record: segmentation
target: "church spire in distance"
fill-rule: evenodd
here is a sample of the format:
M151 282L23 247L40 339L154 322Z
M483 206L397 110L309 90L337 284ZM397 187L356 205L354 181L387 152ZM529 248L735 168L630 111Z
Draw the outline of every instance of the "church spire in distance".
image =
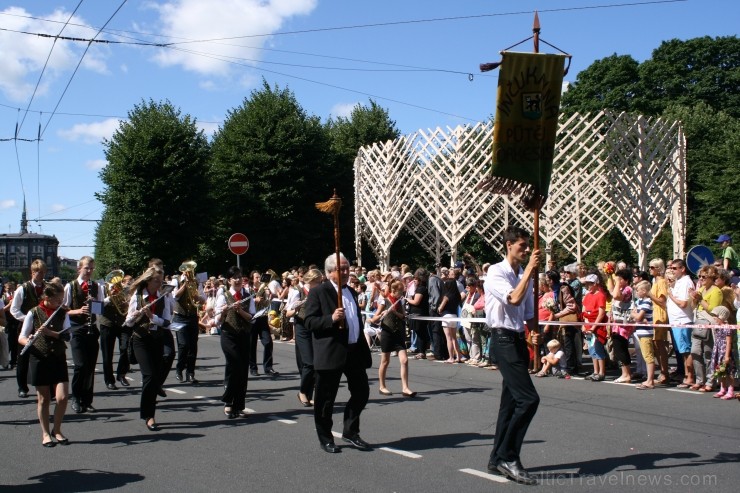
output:
M26 205L25 196L24 198L24 203L22 216L21 221L21 229L20 233L23 234L28 234L28 229L27 224L28 226L27 216Z

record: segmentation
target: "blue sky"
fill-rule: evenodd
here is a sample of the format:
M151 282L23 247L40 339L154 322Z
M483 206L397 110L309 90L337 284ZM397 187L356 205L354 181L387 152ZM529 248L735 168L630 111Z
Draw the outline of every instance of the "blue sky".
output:
M209 137L223 120L228 110L237 106L265 79L271 84L290 87L307 113L323 118L347 114L353 106L373 98L386 108L404 134L423 128L449 127L484 120L493 113L497 72L479 74L479 63L499 60L499 51L530 36L534 10L540 10L541 38L573 55L568 82L594 61L618 53L644 61L664 39L737 35L740 3L735 0L636 1L541 0L537 1L429 0L211 0L129 1L110 19L123 0L0 0L0 53L4 56L0 73L0 139L13 138L19 126L18 139L36 139L41 127L42 142L0 141L0 232L18 233L25 189L29 219L99 219L103 208L93 195L103 187L97 174L105 164L102 139L110 137L131 108L144 99L167 100L195 118ZM94 222L30 222L32 232L57 235L60 255L73 258L94 254ZM90 39L108 22L98 40L175 44L168 48L131 44L93 44L72 76L88 43L58 40L15 32L58 34L76 7L77 11L61 36ZM531 51L531 41L517 49ZM541 51L554 52L542 44Z

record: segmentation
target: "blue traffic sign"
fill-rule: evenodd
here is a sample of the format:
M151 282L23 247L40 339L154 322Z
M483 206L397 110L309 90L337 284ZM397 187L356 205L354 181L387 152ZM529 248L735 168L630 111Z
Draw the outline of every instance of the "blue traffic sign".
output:
M714 256L711 250L706 246L702 245L698 245L691 248L688 252L686 258L686 263L688 268L692 273L697 274L702 267L714 264Z

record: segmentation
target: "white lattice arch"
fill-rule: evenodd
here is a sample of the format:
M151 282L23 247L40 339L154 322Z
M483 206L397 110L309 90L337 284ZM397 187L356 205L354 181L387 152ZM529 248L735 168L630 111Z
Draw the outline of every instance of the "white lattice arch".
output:
M647 268L647 252L663 227L670 221L674 240L674 258L683 256L686 218L686 183L685 140L680 122L606 111L595 114L561 116L549 199L542 211L540 234L545 241L556 241L580 261L611 228L617 227L638 253L640 267ZM532 217L512 198L480 191L475 187L483 177L491 159L492 123L479 123L474 126L419 131L398 139L361 148L355 161L355 218L357 259L361 263L361 241L367 241L384 269L388 267L391 246L402 229L407 229L438 262L448 252L454 262L457 258L457 244L472 230L501 251L501 232L512 223L531 229Z

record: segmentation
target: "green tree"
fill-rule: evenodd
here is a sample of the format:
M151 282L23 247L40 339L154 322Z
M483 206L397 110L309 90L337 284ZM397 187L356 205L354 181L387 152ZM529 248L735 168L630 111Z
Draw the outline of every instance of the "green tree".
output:
M676 39L665 41L653 51L651 59L645 61L639 66L640 83L639 96L635 98L634 109L642 113L654 115L660 114L671 105L678 105L691 107L701 102L718 111L722 111L735 118L740 117L740 39L736 36L711 38L707 36L686 40Z
M621 111L631 111L634 106L633 102L639 81L638 69L640 64L630 56L613 54L609 57L593 62L588 68L577 75L576 81L572 88L564 93L561 100L561 106L566 113L580 112L598 112L605 108Z
M134 106L111 138L103 142L108 165L99 173L105 189L95 195L105 206L101 222L96 232L96 267L100 276L112 268L119 267L130 273L140 272L150 257L162 258L169 273L175 271L183 259L191 258L207 262L210 250L205 243L210 237L210 211L208 199L207 169L209 157L209 143L190 115L184 115L169 102L155 102L151 100Z
M229 111L223 125L214 136L212 147L213 158L210 177L214 199L217 205L215 217L215 237L224 242L232 232L242 232L250 238L250 249L244 259L249 268L269 268L282 269L291 265L321 261L334 248L331 242L332 226L329 217L316 210L314 203L327 200L332 195L331 162L327 160L328 144L325 132L318 117L307 115L288 88L271 87L264 80L263 86L249 95L239 107Z

